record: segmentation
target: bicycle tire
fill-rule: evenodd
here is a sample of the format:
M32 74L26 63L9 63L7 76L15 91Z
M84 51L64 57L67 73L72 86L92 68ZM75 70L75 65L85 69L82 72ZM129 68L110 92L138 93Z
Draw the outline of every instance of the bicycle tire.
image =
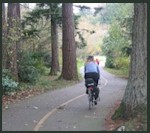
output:
M88 90L88 94L89 106L90 111L93 105L93 95L91 90Z

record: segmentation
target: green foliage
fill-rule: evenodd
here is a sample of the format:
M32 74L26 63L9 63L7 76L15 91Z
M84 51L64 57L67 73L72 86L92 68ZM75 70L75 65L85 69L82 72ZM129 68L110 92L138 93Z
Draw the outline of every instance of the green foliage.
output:
M98 14L99 19L101 23L111 24L114 20L121 21L125 18L132 16L133 12L133 3L109 3L106 5L107 6L98 12L102 12Z
M110 23L111 25L107 35L104 37L103 42L102 49L104 56L105 54L107 58L106 61L106 67L111 68L119 69L120 70L126 75L128 74L129 70L129 64L130 60L129 58L132 50L131 45L131 35L132 31L133 15L133 4L117 3L113 4L108 4L103 12L105 19L103 22L106 23Z
M2 69L2 77L4 77L8 76L9 78L13 78L10 71L7 69Z
M21 66L20 64L19 71L19 77L20 81L24 82L33 83L33 84L36 83L37 79L39 78L39 74L37 69L33 66Z
M14 55L15 53L16 55L16 49L13 47L16 47L16 43L20 41L21 37L21 28L17 25L19 25L18 21L13 19L11 22L12 24L12 26L8 25L7 30L7 37L6 35L4 39L3 37L4 41L5 42L3 42L5 46L5 52L7 53L5 53L8 57L9 58L11 59ZM10 63L12 63L12 60L9 60Z
M77 58L77 66L79 73L80 71L80 69L83 65L84 67L84 60L82 59Z
M19 73L19 77L20 81L24 82L35 83L39 79L39 75L47 74L48 69L47 69L46 65L50 65L47 63L49 63L48 58L46 61L45 56L49 55L48 54L47 52L33 52L29 51L27 52L23 52L21 58L20 62L19 63L19 70L18 68Z
M104 37L103 42L102 49L104 54L108 56L117 57L115 56L120 56L122 48L129 45L129 43L124 37L122 33L122 30L120 26L119 27L119 23L115 22L111 25L111 26L108 32L108 36L106 36Z
M122 54L126 56L130 56L132 51L132 50L131 46L125 46L127 47L123 47L122 50Z
M27 51L29 52L24 51L26 52L22 52L21 57L21 61L20 59L19 65L28 66L34 66L36 62L36 61L33 57L33 52Z
M107 36L104 37L103 42L102 48L103 52L107 57L106 63L106 67L111 68L115 68L119 69L125 67L126 69L129 64L129 59L121 57L123 56L125 57L130 55L131 53L131 49L130 51L125 49L126 48L129 48L131 40L127 40L124 36L123 31L122 33L122 29L118 22L114 21L110 28L110 29Z
M129 68L123 69L107 68L105 67L104 69L110 73L112 73L114 75L119 76L117 77L128 78L129 76Z
M37 61L39 60L36 61L35 68L39 70L37 71L41 74L46 74L47 73L47 69L48 69L45 65L43 60L41 59L42 60Z
M19 83L13 80L11 75L9 71L10 70L4 69L2 71L2 83L3 93L11 92L17 89Z
M37 10L39 7L40 13L40 15L44 15L43 16L47 18L45 19L49 19L51 15L51 19L55 20L57 23L57 24L61 24L61 20L62 16L61 17L62 11L62 7L60 3L37 3Z
M102 48L103 52L106 56L117 57L121 56L122 54L125 56L129 56L131 53L131 35L133 19L133 6L132 2L131 4L120 3L117 3L113 4L109 4L107 5L105 10L107 11L106 16L105 16L108 21L108 23L111 23L110 30L109 28L108 35L104 37L103 41L103 45Z
M36 60L32 57L33 55L33 53L29 52L25 52L23 53L22 54L22 55L21 59L19 63L19 70L18 68L19 74L19 80L23 82L35 83L38 78L38 70L35 66L36 64Z
M114 68L115 67L114 64L114 59L110 57L107 57L106 60L105 66L109 68Z
M51 56L49 53L50 52L43 52L39 51L41 52L36 51L38 52L33 52L31 56L34 60L35 58L35 65L34 66L38 69L41 74L45 73L45 71L43 70L47 69L44 67L46 67L50 68L51 66L51 59L52 61Z
M130 62L129 58L123 57L119 57L115 58L107 57L106 60L106 65L105 63L106 67L110 68L114 68L119 69L128 68L129 66L129 62Z
M24 39L29 39L30 37L38 39L40 38L40 34L41 30L43 30L45 24L44 22L46 21L43 16L44 12L45 13L42 9L36 8L31 11L27 12L25 16L23 17L22 22L21 21L23 31Z
M48 68L52 67L51 66L52 57L51 56L48 52L46 52L43 57L44 65Z
M130 59L126 57L117 57L119 58L115 58L114 63L115 68L118 69L124 69L129 67L129 65Z

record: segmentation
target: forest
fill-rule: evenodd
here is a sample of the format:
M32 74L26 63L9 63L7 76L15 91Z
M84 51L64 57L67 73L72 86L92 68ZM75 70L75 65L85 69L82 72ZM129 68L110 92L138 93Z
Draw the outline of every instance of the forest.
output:
M7 109L9 104L17 100L21 100L64 87L71 86L84 81L84 80L80 71L86 61L87 55L93 55L100 60L100 65L104 66L104 70L128 80L124 95L120 105L113 114L112 119L127 119L136 117L140 114L140 119L144 123L143 130L147 130L147 48L147 3L103 3L96 7L92 7L85 5L77 5L73 3L35 3L34 7L28 6L32 3L2 3L2 93L2 102L5 109Z

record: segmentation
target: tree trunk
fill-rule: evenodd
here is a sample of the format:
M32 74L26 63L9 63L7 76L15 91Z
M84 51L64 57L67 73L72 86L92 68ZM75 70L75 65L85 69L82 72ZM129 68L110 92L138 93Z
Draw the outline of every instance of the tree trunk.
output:
M123 99L121 105L119 109L123 108L122 109L122 116L126 118L128 118L137 115L138 113L142 113L142 111L146 109L147 105L147 4L145 3L135 3L134 6L134 21L133 28L132 47L132 51L130 69L129 78L128 82ZM118 115L115 112L116 116ZM114 114L113 118L115 116Z
M7 42L8 47L7 51L8 57L7 66L15 80L18 80L18 76L17 61L17 51L16 47L17 37L17 33L16 28L17 30L16 20L17 16L16 18L17 14L16 3L8 3L8 31L7 29L8 35L7 33L8 37L8 44Z
M57 28L58 30L57 23L57 18L54 16L56 16L55 12L56 8L58 8L56 3L52 3L50 4L51 16L51 39L52 55L52 59L51 68L50 75L57 75L57 73L60 69L59 68L59 62L58 47L58 33Z
M52 53L52 63L51 68L50 75L57 75L57 73L59 70L59 61L58 58L59 60L58 53L58 37L57 24L55 19L53 19L53 15L51 15L51 39Z
M16 21L17 25L17 29L18 39L16 43L17 53L17 59L19 62L21 55L20 57L21 49L21 28L22 30L21 24L21 20L20 7L20 3L16 3L16 19L17 23Z
M3 2L2 4L2 64L3 68L6 68L6 62L7 58L6 53L6 31L7 33L6 24L6 19L5 10L5 6Z
M63 60L62 73L61 77L64 79L69 80L73 80L78 79L77 71L76 56L76 52L75 39L74 32L75 26L74 28L73 12L73 8L72 3L63 3L62 6L62 15L63 31L63 41L62 52Z

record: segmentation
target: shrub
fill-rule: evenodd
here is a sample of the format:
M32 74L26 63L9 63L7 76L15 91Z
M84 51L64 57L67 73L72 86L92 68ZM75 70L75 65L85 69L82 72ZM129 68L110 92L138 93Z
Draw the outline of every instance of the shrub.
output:
M110 57L107 57L106 60L105 66L108 68L114 68L114 59Z
M4 94L8 92L11 92L17 89L19 83L15 81L11 78L11 74L10 73L7 69L3 69L2 72L2 84L3 92Z
M11 78L12 78L12 76L9 70L7 69L2 69L2 77L6 77L7 76Z
M125 69L129 67L129 63L130 61L128 57L119 57L114 60L114 64L115 68L120 69Z
M38 81L39 75L38 70L33 66L20 66L19 69L19 77L20 81L32 83L36 83L37 79Z
M23 52L21 55L21 59L19 63L19 65L26 66L26 65L29 66L35 66L36 62L36 61L37 60L32 57L33 56L33 52Z
M45 53L43 57L44 65L49 68L51 67L51 63L52 59L50 54L49 53Z
M51 59L52 61L50 53L45 51L46 52L42 51L44 52L37 52L39 51L35 52L32 54L32 58L36 59L42 63L42 65L48 67L48 68L51 67Z
M20 81L25 82L34 83L38 80L39 76L39 74L45 74L47 73L47 69L46 66L49 66L50 68L50 63L51 59L48 53L49 52L41 52L35 51L37 52L29 51L24 51L21 56L21 60L19 62L19 77Z
M35 65L35 68L37 68L39 73L42 74L46 74L47 69L45 65L44 66L44 62L40 59L38 62L38 59Z
M37 60L32 57L33 55L33 53L29 52L26 52L22 53L21 59L19 63L19 67L18 69L19 75L18 73L19 77L19 80L23 82L36 83L37 80L39 76L37 75L39 75L38 70L35 66L37 61Z
M35 62L33 66L39 70L37 71L41 74L45 74L47 70L46 67L50 67L50 63L51 61L49 53L45 52L34 52L32 56L33 59L34 57Z

